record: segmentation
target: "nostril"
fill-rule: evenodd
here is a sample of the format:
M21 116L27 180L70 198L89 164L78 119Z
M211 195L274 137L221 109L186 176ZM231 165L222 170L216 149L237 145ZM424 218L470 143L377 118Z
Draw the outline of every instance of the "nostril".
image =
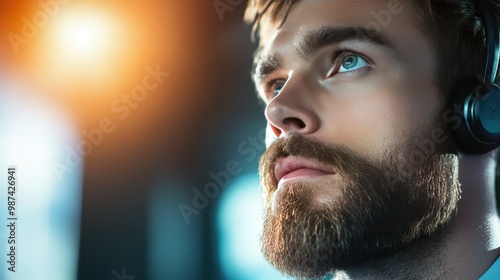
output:
M275 135L277 136L275 137L280 137L281 133L281 130L278 128L272 125L271 124L271 128L274 134Z
M286 118L283 120L283 124L287 126L290 125L295 125L299 128L302 129L306 127L305 123L300 119L298 118Z

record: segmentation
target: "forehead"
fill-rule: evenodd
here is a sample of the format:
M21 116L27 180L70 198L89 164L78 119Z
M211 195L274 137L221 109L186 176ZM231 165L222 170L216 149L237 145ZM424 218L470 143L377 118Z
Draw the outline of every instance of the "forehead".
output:
M272 25L261 33L261 50L258 56L270 53L280 52L294 47L302 36L309 31L327 26L334 27L359 27L373 30L382 34L393 41L415 40L414 35L423 35L421 32L423 23L419 22L419 17L414 3L396 0L386 1L377 0L367 1L321 0L302 0L293 6L284 23L280 28L276 27L281 23L279 19L276 24Z

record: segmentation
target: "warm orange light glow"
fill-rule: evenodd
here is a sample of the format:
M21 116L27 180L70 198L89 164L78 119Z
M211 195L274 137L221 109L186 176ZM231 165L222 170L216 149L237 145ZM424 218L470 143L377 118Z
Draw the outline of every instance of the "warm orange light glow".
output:
M0 54L4 68L22 78L24 83L38 89L46 95L69 107L83 118L99 118L100 114L109 113L111 102L123 94L127 94L135 87L141 84L147 67L157 67L166 72L180 72L181 68L171 65L186 65L186 54L191 48L179 48L180 44L190 32L186 32L185 25L178 24L182 18L181 5L156 0L132 1L108 0L77 0L65 1L53 0L33 1L27 0L16 2L0 1L0 10L9 10L8 14L0 18L0 30L6 40L0 41ZM155 91L164 92L164 88L173 86L172 80L158 87Z
M119 18L114 14L98 6L92 5L85 6L75 5L62 10L59 15L53 18L53 22L47 28L47 36L43 44L43 57L45 61L41 64L45 69L45 81L53 82L57 85L67 85L78 86L82 84L105 85L111 85L113 81L112 74L120 71L119 57L124 49L119 46L121 41L128 39L119 27L123 24L123 20Z
M113 94L121 89L128 75L127 71L133 67L145 67L142 65L136 66L137 61L133 54L141 52L134 43L134 35L127 32L129 25L133 23L135 19L107 5L100 5L90 2L83 2L65 6L51 21L41 33L39 46L34 54L38 58L35 72L42 74L41 81L48 87L59 93L64 94L91 96L100 96Z
M82 60L91 59L108 54L116 46L112 39L115 35L117 31L112 16L95 10L74 9L72 10L65 10L63 14L54 19L54 31L53 42L56 47L54 50L71 58L77 58Z

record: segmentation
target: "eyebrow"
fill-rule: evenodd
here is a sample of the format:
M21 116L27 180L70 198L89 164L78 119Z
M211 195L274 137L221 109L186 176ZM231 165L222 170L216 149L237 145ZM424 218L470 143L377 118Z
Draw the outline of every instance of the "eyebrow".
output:
M341 43L347 41L360 41L365 42L388 49L393 53L400 54L389 40L384 35L362 27L336 27L326 26L308 32L298 39L298 43L294 50L299 57L306 61L315 53L322 48L327 46ZM257 52L253 69L253 76L255 81L263 80L267 76L283 67L283 59L280 54L273 52L263 56L261 52Z

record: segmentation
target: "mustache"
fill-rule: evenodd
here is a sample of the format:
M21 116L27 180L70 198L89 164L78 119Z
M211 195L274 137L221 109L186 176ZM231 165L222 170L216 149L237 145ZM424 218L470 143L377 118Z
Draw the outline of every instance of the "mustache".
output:
M311 138L306 137L300 134L292 134L285 138L281 138L272 143L261 157L259 164L259 172L261 175L261 184L270 191L277 187L278 182L274 172L274 167L278 159L290 156L298 156L317 161L323 164L332 166L337 173L344 176L351 175L355 172L363 172L363 170L372 170L374 166L369 160L352 150L340 144L323 143Z

